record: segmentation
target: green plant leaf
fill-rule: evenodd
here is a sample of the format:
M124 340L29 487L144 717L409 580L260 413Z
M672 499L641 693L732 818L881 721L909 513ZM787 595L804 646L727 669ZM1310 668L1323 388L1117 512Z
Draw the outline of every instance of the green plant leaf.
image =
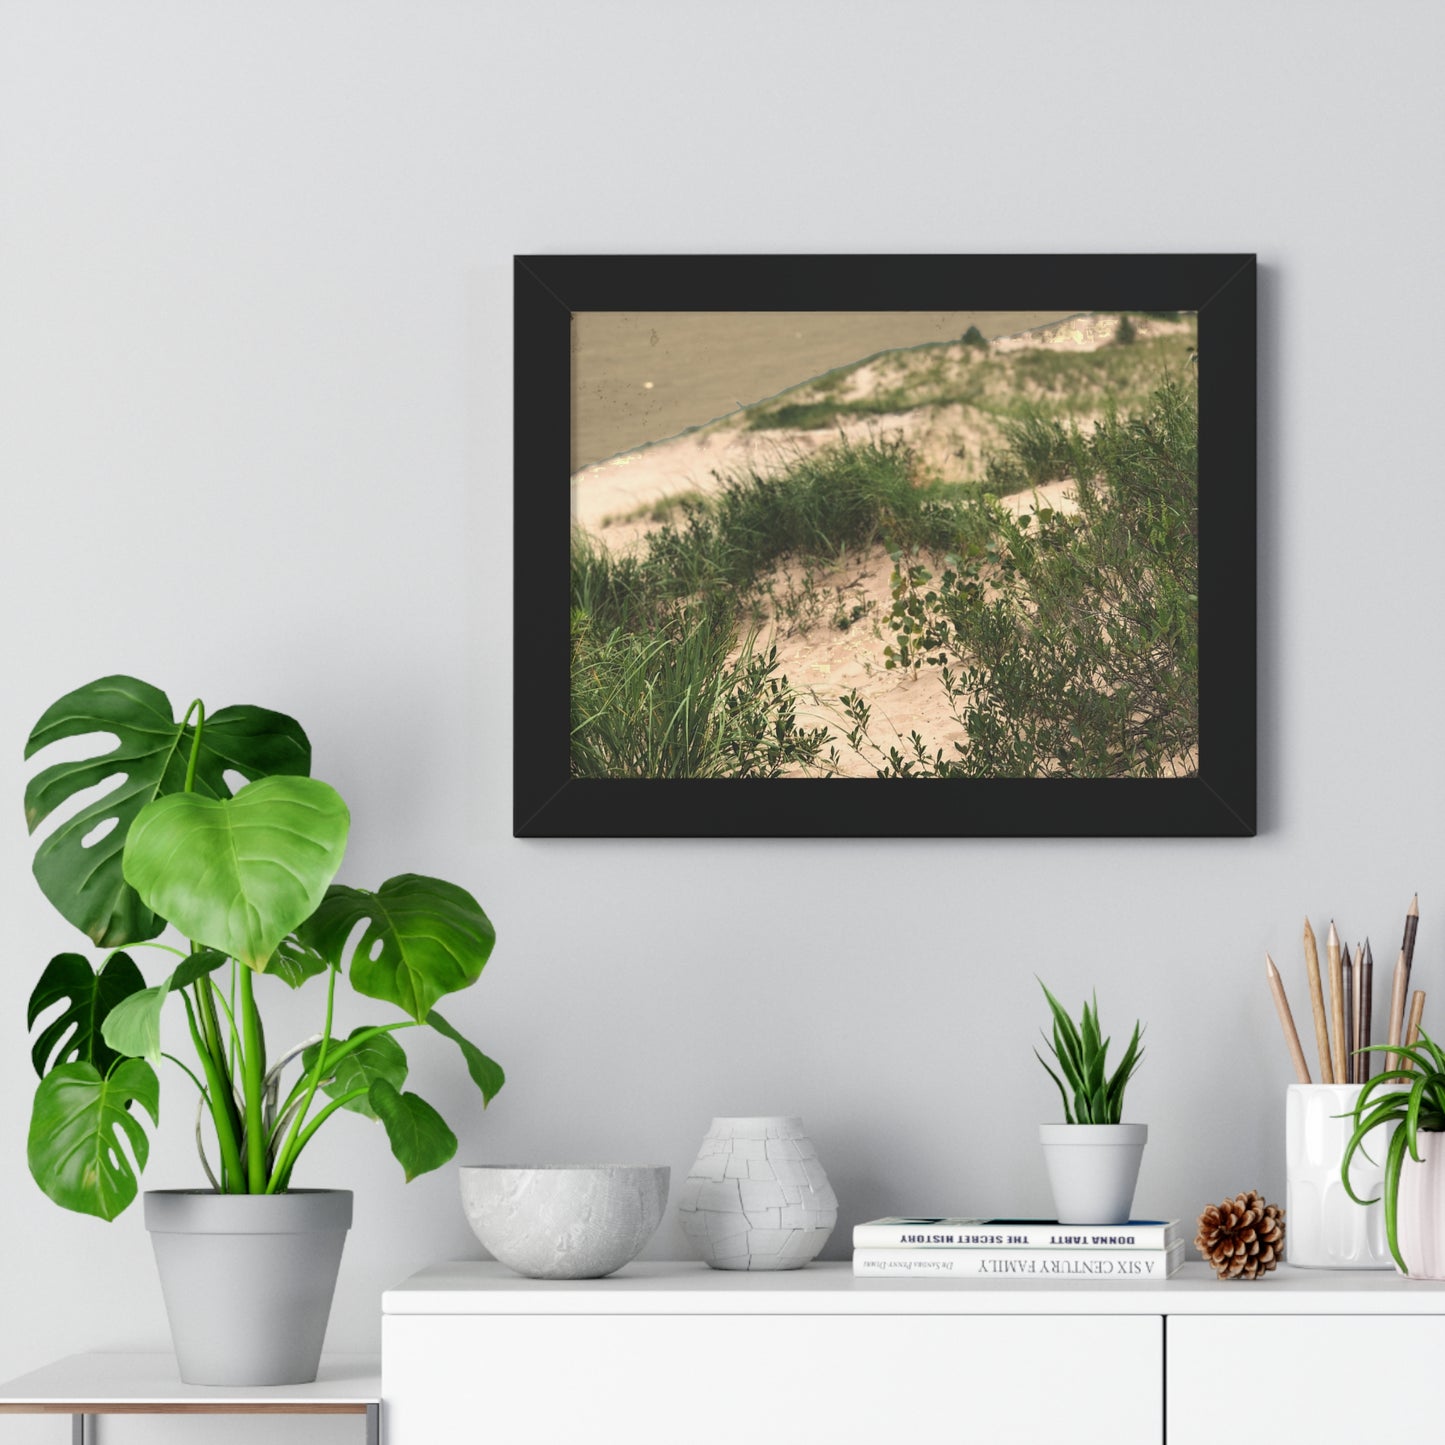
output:
M457 1044L463 1055L470 1075L482 1094L484 1108L506 1083L503 1068L463 1036L434 1010L428 1013L426 1021L432 1028Z
M125 876L148 906L195 941L224 952L254 970L262 971L284 938L314 911L343 860L349 824L348 810L336 790L318 780L301 777L269 777L245 786L230 800L217 800L193 794L176 794L151 802L133 822L124 852Z
M1077 1035L1060 1029L1056 1023L1054 1030L1054 1042L1056 1055L1066 1067L1066 1076L1075 1090L1082 1090L1086 1085L1086 1062L1082 1053L1082 1044Z
M388 880L375 892L333 884L317 911L299 931L302 939L336 966L341 967L348 937L361 922L367 924L350 956L349 973L352 986L366 996L393 1003L418 1022L424 1022L437 999L475 984L492 950L496 934L484 910L466 890L437 878L405 873Z
M328 1062L327 1077L320 1085L322 1092L334 1099L361 1088L368 1088L376 1079L383 1079L395 1090L399 1090L408 1075L408 1062L404 1051L390 1033L376 1033L358 1043L339 1059L334 1068ZM372 1119L378 1118L368 1096L348 1100L342 1107ZM303 1067L308 1073L314 1069L320 1055L319 1045L313 1045L303 1054ZM330 1040L328 1053L354 1041L358 1036L370 1033L370 1028L355 1029L347 1040Z
M1065 1115L1065 1122L1071 1125L1075 1123L1074 1115L1070 1107L1069 1099L1063 1083L1055 1072L1035 1049L1035 1054L1039 1061L1056 1085L1059 1091Z
M147 988L131 995L115 1008L106 1019L103 1031L106 1044L119 1055L129 1058L143 1058L154 1067L160 1064L160 1020L164 1003L170 991L170 979L158 985Z
M161 1063L160 1022L166 998L172 993L201 979L227 962L227 956L215 950L202 950L187 957L173 973L159 985L134 992L114 1007L103 1023L104 1043L118 1056L143 1058L156 1068Z
M1417 1045L1412 1046L1399 1043L1392 1051L1399 1060L1409 1060L1412 1065L1430 1072L1434 1067L1433 1061L1429 1055ZM1405 1076L1410 1077L1408 1070Z
M137 1173L145 1168L150 1144L144 1128L128 1106L137 1102L158 1124L159 1084L152 1067L138 1059L125 1059L104 1076L90 1063L76 1062L60 1065L42 1080L36 1092L27 1146L29 1170L46 1195L65 1208L111 1220L131 1203L137 1192ZM136 1162L134 1169L124 1147L127 1142Z
M131 958L125 953L112 954L97 972L81 954L63 953L51 959L30 997L27 1013L27 1028L33 1028L41 1014L58 1002L68 1001L68 1007L45 1027L32 1045L32 1060L37 1074L43 1077L49 1068L71 1062L91 1063L103 1073L116 1061L117 1055L104 1041L102 1030L108 1014L126 998L145 987L144 978Z
M1410 1156L1418 1163L1424 1163L1418 1148L1418 1133L1421 1106L1429 1083L1429 1076L1421 1076L1416 1080L1409 1093L1404 1126Z
M133 677L112 676L99 679L58 699L35 724L24 751L27 759L60 739L104 733L116 738L115 748L84 760L54 764L36 773L25 789L26 824L31 832L73 796L120 774L124 779L57 827L37 848L33 870L42 891L63 916L104 948L151 939L162 931L166 922L147 906L123 877L122 856L130 828L143 807L156 798L183 791L194 731L175 720L171 703L162 691ZM203 797L228 798L231 793L223 775L230 769L250 779L274 775L307 775L310 767L310 745L300 725L285 715L250 706L227 707L206 719L197 760L194 790ZM109 823L110 831L87 846L85 840Z
M1422 1027L1419 1032L1419 1043L1424 1045L1429 1051L1434 1061L1436 1070L1445 1073L1445 1053L1430 1037Z
M458 1144L455 1136L435 1109L414 1093L401 1094L385 1078L376 1078L370 1086L369 1101L373 1111L385 1127L393 1153L403 1167L407 1182L446 1163L455 1155Z
M1055 1051L1073 1086L1078 1087L1078 1079L1082 1077L1082 1042L1073 1021L1058 1001L1040 979L1041 987L1045 993L1055 1024Z
M1121 1122L1123 1115L1123 1101L1125 1089L1142 1062L1143 1052L1140 1047L1142 1027L1137 1021L1130 1042L1118 1067L1109 1082L1107 1092L1107 1122L1114 1123Z
M1081 1036L1083 1058L1092 1062L1100 1053L1100 1032L1097 1021L1089 1002L1083 1004Z
M1391 1138L1387 1152L1384 1170L1384 1209L1387 1239L1393 1257L1402 1272L1408 1276L1409 1269L1401 1254L1398 1241L1398 1195L1399 1181L1406 1145L1406 1137L1404 1129L1399 1129Z
M185 958L170 977L169 986L171 991L179 990L214 972L228 962L228 955L217 949L200 949Z
M298 988L311 978L325 972L329 965L327 959L305 944L296 934L292 933L282 940L264 971L267 975L276 977L293 989Z
M1341 1178L1347 1195L1357 1204L1365 1206L1378 1202L1378 1196L1368 1200L1362 1199L1355 1193L1350 1176L1350 1166L1355 1153L1362 1149L1364 1140L1371 1131L1372 1126L1361 1125L1355 1129L1346 1147L1341 1163ZM1369 1158L1367 1150L1365 1158Z

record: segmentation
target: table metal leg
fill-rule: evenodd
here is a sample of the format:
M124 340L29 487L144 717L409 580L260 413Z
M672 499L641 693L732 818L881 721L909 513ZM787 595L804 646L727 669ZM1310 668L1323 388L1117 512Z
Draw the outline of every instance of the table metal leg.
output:
M380 1445L380 1404L371 1403L366 1406L366 1445Z
M88 1426L91 1416L81 1413L74 1413L72 1417L71 1445L92 1445L94 1438L94 1431Z

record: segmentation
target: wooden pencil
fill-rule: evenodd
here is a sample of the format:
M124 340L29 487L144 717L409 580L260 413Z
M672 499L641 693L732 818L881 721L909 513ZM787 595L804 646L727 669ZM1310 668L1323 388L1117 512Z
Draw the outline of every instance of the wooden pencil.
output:
M1266 957L1268 981L1287 1046L1293 1062L1298 1083L1305 1084L1311 1083L1309 1070L1279 973L1271 958L1267 952Z
M1360 1048L1366 1051L1372 1044L1373 980L1373 965L1372 952L1368 936L1364 942L1363 963L1359 970L1360 980ZM1372 1071L1373 1054L1362 1052L1359 1057L1358 1081L1362 1083L1368 1082Z
M1346 1083L1346 1043L1344 1033L1344 1013L1341 944L1335 924L1332 919L1327 937L1327 961L1330 1001L1331 1059L1333 1082Z
M1412 897L1406 916L1402 941L1402 952L1404 959L1404 981L1406 998L1410 998L1410 985L1417 932L1419 923L1418 894Z
M1391 1001L1387 1042L1390 1051L1386 1055L1386 1071L1395 1070L1399 1062L1395 1051L1402 1041L1405 1006L1405 957L1403 948L1397 960L1392 981Z
M1352 959L1347 944L1341 947L1341 968L1343 1008L1343 1026L1342 1030L1344 1061L1344 1083L1351 1084L1355 1082L1355 1015Z
M1364 1035L1360 1031L1360 1019L1361 993L1364 987L1364 944L1355 944L1355 963L1354 980L1351 984L1350 1005L1353 1027L1350 1034L1350 1045L1354 1050L1354 1061L1350 1068L1350 1084L1364 1084L1364 1055L1360 1052L1364 1047Z
M1409 1020L1404 1041L1405 1046L1413 1046L1419 1037L1426 998L1424 991L1416 990L1413 995L1409 1013ZM1406 1057L1401 1058L1401 1067L1408 1072L1412 1069L1412 1061Z
M1313 1012L1321 1083L1333 1083L1330 1043L1315 935L1307 917L1304 924L1303 937L1307 975Z

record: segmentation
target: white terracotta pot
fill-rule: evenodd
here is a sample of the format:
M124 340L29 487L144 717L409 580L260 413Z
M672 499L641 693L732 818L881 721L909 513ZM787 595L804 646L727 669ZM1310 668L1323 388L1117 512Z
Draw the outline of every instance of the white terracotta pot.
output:
M1445 1133L1422 1130L1418 1136L1418 1146L1423 1162L1416 1162L1406 1150L1400 1175L1397 1227L1398 1244L1411 1279L1445 1280Z
M1147 1130L1147 1125L1123 1123L1114 1125L1042 1124L1040 1133L1059 1223L1115 1224L1129 1221Z
M1344 1153L1354 1130L1353 1112L1363 1085L1290 1084L1286 1099L1286 1262L1295 1267L1345 1269L1388 1269L1393 1266L1386 1237L1382 1201L1363 1207L1347 1194L1340 1174ZM1394 1125L1372 1132L1351 1160L1350 1185L1360 1199L1382 1200L1383 1160Z

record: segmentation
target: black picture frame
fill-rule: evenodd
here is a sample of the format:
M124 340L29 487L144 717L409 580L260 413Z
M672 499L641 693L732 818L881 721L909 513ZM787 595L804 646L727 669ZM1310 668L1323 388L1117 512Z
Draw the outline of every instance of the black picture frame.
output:
M1256 830L1256 257L1250 254L957 255L518 256L514 260L515 582L514 835L519 837L850 836L1252 836ZM569 600L567 547L570 533L571 316L579 311L1024 310L1065 311L1194 311L1199 324L1199 567L1200 770L1183 779L944 779L909 784L895 779L663 780L573 778L569 772Z

